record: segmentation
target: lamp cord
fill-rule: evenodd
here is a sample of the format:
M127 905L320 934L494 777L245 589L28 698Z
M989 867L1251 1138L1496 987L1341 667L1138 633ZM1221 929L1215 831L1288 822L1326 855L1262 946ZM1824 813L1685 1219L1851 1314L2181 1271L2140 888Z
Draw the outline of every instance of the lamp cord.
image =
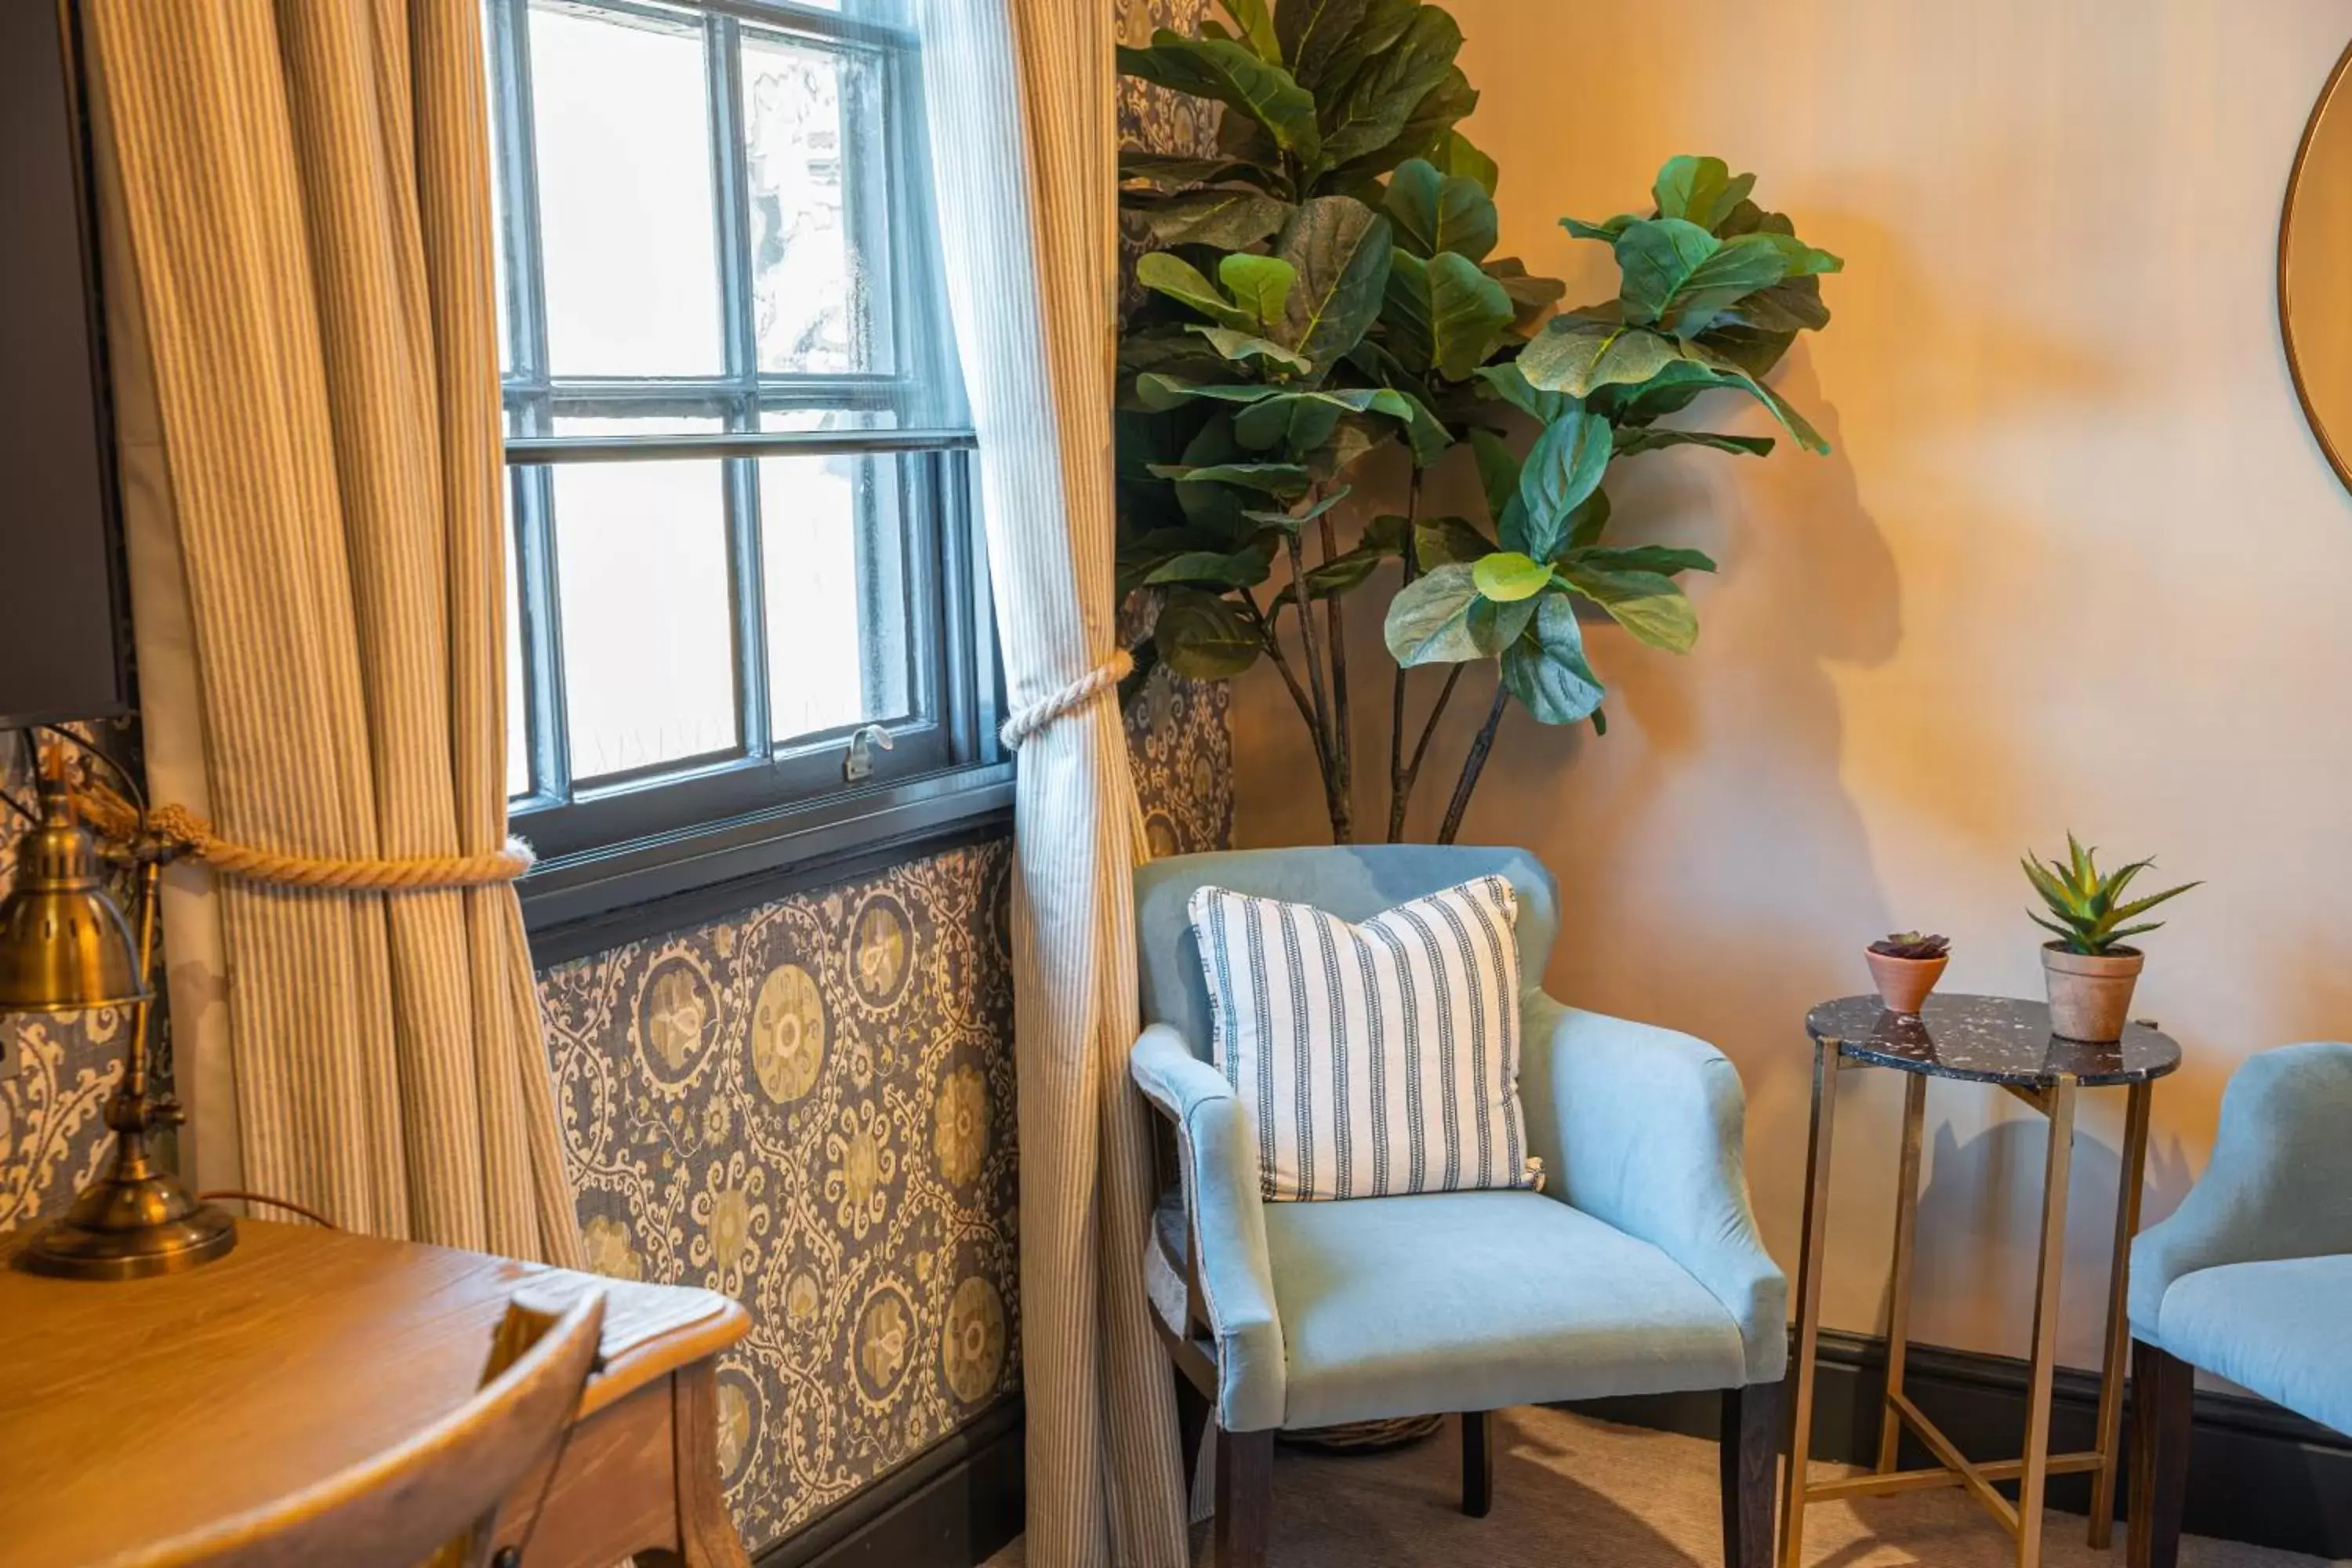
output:
M289 1200L264 1194L236 1189L213 1189L198 1192L195 1195L200 1202L237 1201L288 1210L321 1227L337 1231L341 1228L318 1212Z

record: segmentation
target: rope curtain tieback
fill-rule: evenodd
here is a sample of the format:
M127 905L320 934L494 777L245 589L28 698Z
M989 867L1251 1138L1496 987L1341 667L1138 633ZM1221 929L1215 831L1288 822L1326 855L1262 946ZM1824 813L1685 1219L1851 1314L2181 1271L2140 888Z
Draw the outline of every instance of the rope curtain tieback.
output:
M536 857L521 840L509 839L505 849L486 854L391 858L310 857L260 849L224 838L207 821L184 807L169 804L148 811L143 823L146 831L200 860L219 874L277 886L349 891L440 890L484 886L516 880L532 867ZM142 824L139 809L102 784L74 791L75 803L84 816L110 836L126 841L140 832Z
M1110 658L1064 688L1015 711L1003 725L999 736L1007 749L1017 750L1024 742L1051 724L1116 688L1134 670L1133 657L1124 648L1119 648Z

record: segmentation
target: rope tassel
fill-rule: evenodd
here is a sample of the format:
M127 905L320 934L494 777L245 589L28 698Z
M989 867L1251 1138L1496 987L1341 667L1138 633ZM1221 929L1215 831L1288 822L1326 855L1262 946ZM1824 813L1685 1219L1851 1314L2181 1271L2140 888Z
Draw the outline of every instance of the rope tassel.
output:
M999 736L1007 749L1017 750L1025 741L1055 721L1107 692L1111 691L1134 670L1133 656L1121 647L1108 660L1055 692L1014 712L1003 725Z
M100 830L118 840L131 840L143 831L205 863L218 874L278 886L350 891L394 891L462 889L513 881L531 868L536 857L523 841L510 838L502 851L469 856L346 858L292 855L239 844L222 837L211 824L183 806L166 804L144 815L108 787L94 783L74 792L77 809Z

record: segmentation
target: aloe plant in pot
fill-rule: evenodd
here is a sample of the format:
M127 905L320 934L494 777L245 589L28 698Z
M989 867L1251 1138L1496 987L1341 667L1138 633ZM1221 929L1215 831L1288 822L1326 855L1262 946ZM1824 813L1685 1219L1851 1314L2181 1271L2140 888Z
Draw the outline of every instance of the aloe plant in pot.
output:
M2153 864L2153 859L2137 860L2102 875L2095 862L2095 849L2085 849L2070 832L2067 860L2043 862L2029 853L2022 864L2028 878L2047 906L2048 915L2029 910L2030 918L2057 938L2042 946L2045 979L2054 1033L2068 1038L2101 1043L2118 1040L2128 1018L2132 996L2145 961L2143 953L2124 940L2158 929L2161 921L2133 922L2157 906L2199 885L2195 881L2127 901L2122 895L2138 873Z

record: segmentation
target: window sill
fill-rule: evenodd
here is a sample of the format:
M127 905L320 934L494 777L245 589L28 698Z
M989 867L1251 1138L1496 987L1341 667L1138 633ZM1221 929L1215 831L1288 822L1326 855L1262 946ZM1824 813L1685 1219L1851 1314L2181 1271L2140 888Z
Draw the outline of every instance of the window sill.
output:
M963 768L543 861L519 886L535 968L541 968L734 913L801 890L1010 830L1014 766L1008 763Z

